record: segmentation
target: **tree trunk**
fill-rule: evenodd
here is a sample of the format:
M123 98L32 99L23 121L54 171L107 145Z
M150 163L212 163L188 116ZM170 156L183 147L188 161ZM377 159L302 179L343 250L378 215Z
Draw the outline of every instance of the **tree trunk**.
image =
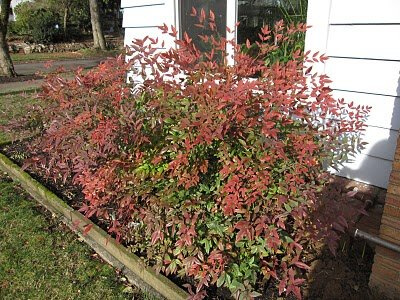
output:
M11 0L2 0L0 6L0 74L10 77L15 77L16 73L10 56L7 41L6 39L8 23L10 11L10 6Z
M89 0L90 8L91 20L93 35L94 42L94 46L95 48L99 48L103 50L106 50L106 44L100 21L100 13L99 9L98 2L97 0Z
M120 1L116 1L115 4L115 11L114 26L114 30L117 36L119 36L121 34L120 23L120 7L121 3Z
M69 8L68 6L64 8L63 26L64 40L68 39L67 38L67 33L68 35L67 28L67 24L69 13Z

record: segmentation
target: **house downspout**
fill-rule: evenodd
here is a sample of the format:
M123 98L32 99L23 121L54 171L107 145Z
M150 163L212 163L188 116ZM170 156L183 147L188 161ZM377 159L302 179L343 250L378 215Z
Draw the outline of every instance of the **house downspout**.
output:
M354 233L354 237L357 238L365 239L366 240L374 243L378 245L399 253L400 253L400 246L393 243L380 238L376 236L370 234L358 229L356 229Z
M353 234L354 238L358 238L366 240L378 245L394 251L398 253L400 253L400 245L397 245L393 243L380 238L376 236L372 235L357 228L356 228ZM364 208L366 211L373 206L373 201L369 200L368 199L365 203ZM361 214L357 219L356 224L361 218Z

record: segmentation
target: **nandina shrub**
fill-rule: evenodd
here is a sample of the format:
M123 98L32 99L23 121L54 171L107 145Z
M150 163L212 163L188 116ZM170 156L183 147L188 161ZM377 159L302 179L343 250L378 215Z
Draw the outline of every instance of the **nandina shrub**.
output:
M45 168L54 180L71 180L82 188L84 196L81 211L108 226L108 230L159 271L180 276L194 285L193 298L205 298L207 286L226 287L236 299L256 298L267 284L276 284L280 292L301 297L300 287L307 269L304 253L316 241L324 239L333 246L338 237L335 231L343 231L348 224L337 201L318 198L326 183L326 166L336 166L344 155L352 155L361 145L360 138L368 108L356 107L332 97L328 76L312 73L311 63L325 61L324 55L294 52L289 61L267 65L263 59L270 51L276 51L280 41L305 30L305 25L291 26L284 30L279 23L272 33L267 27L263 28L258 45L261 54L259 59L240 52L240 48L232 41L205 36L199 37L211 46L209 52L200 53L186 33L180 41L175 29L162 26L161 31L176 38L177 48L160 53L158 40L151 39L135 40L131 48L131 62L137 71L136 78L143 79L132 94L125 80L125 72L129 67L121 57L104 63L86 75L79 71L74 80L49 79L41 96L48 104L43 114L44 132L32 144L31 167ZM201 11L199 26L215 27L213 13L207 16ZM227 47L234 49L233 64L228 61ZM336 213L337 221L333 223L327 214Z

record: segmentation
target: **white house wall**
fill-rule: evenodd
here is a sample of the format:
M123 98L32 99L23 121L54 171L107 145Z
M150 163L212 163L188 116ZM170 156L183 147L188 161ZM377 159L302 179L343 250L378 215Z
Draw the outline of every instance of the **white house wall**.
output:
M400 126L400 0L309 0L308 23L312 28L307 32L306 43L307 49L320 51L327 54L331 58L324 65L320 65L318 70L327 73L333 80L332 86L334 95L339 98L344 98L348 101L353 101L357 104L372 106L371 114L367 121L368 128L365 134L365 140L369 143L365 150L355 158L354 162L346 164L337 174L350 178L386 188L390 173Z
M174 44L173 39L167 35L160 35L161 31L158 27L164 24L176 26L176 0L121 0L121 9L123 9L123 27L125 30L125 37L124 42L125 46L131 45L134 39L142 39L147 36L160 39L160 46L162 41L165 42L164 48L171 48Z
M396 25L381 25L368 24L364 25L342 25L332 26L330 29L328 43L328 55L336 57L353 57L371 59L377 59L396 60L400 61L400 45L399 41L400 35L400 24Z
M399 14L400 8L400 1L396 0L381 0L377 1L371 0L334 0L331 5L330 16L330 24L392 24L399 23L400 18ZM315 0L321 2L320 1L324 2L326 0ZM314 0L308 1L311 2L316 2Z

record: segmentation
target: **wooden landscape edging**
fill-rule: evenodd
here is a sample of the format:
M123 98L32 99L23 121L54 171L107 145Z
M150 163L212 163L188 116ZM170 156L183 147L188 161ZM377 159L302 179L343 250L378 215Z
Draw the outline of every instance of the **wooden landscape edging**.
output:
M182 300L188 298L188 294L163 275L156 273L153 269L146 267L139 257L129 251L99 227L80 213L72 208L25 172L8 158L4 155L0 153L0 169L8 174L13 180L17 182L36 200L54 214L60 217L63 222L76 233L105 260L113 266L121 270L130 282L155 295L170 300ZM88 226L92 226L88 233L84 234L84 229Z

